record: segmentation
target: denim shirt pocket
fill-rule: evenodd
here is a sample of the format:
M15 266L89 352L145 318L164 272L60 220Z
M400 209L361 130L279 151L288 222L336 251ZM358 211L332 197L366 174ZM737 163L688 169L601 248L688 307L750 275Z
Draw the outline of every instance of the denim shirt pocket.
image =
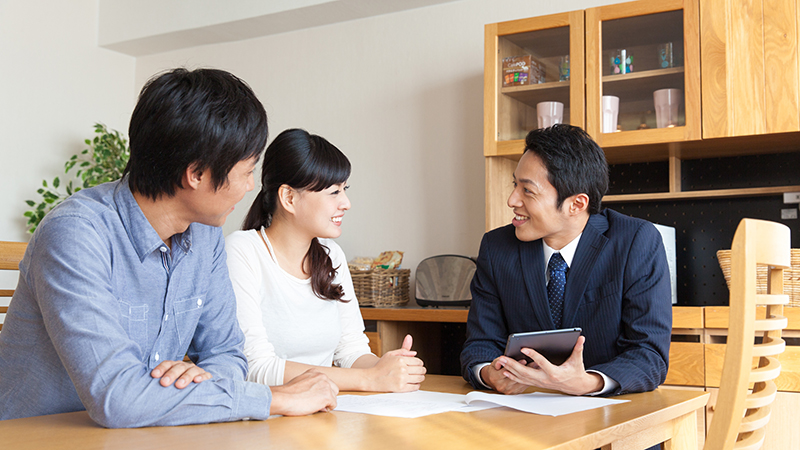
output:
M187 347L194 335L199 318L202 313L205 301L203 296L197 295L177 301L173 304L179 343L182 348Z
M127 302L120 300L119 305L122 319L121 323L130 338L136 342L143 349L146 345L148 336L147 331L147 316L149 308L147 304L137 305L133 305Z

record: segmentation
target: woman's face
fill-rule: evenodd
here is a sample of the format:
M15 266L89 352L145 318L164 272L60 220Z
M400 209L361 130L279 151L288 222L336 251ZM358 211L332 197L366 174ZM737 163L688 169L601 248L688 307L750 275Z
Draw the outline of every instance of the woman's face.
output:
M345 182L331 186L318 192L303 190L297 190L297 200L295 204L296 217L299 227L301 227L314 237L327 238L338 238L341 234L341 226L344 213L352 206L345 192L348 187Z

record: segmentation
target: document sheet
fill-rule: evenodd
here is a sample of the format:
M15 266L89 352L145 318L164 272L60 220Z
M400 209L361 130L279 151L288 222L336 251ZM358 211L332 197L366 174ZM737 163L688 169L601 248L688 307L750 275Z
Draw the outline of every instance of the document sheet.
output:
M526 412L544 415L556 416L628 401L593 397L579 397L557 394L536 393L513 395L504 395L473 391L466 395L424 391L415 392L366 395L339 395L336 411L342 411L395 417L412 418L452 411L469 412L504 406Z
M542 415L557 416L629 401L596 397L568 396L570 395L543 393L535 393L512 395L493 394L474 390L466 395L465 402L470 405L476 405L488 403L498 406L504 406L526 412Z

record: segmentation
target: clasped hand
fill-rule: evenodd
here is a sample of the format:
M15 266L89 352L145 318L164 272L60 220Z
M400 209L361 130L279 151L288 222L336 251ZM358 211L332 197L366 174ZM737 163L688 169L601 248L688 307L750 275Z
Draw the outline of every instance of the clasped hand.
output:
M533 349L523 347L522 352L534 361L527 364L525 360L516 361L506 356L501 356L497 358L490 364L481 369L481 376L485 383L500 393L509 394L519 394L531 386L554 390L573 395L582 395L600 390L603 386L603 378L598 374L585 372L582 354L585 340L585 336L580 336L569 358L562 364L558 366L552 364L544 357Z
M160 385L167 387L174 383L176 388L182 389L188 386L191 382L198 383L212 378L212 375L208 372L191 362L183 361L164 360L155 368L151 372L151 377L156 378L160 378Z
M418 390L425 377L426 369L422 360L416 357L417 352L410 349L413 341L411 336L407 334L400 349L390 351L384 354L370 370L374 386L370 390L386 392L408 392Z

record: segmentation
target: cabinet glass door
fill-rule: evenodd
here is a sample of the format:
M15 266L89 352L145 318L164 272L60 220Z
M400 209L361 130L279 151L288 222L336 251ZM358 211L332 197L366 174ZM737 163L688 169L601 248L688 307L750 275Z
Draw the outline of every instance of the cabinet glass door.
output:
M512 156L521 154L524 147L523 141L529 130L555 123L569 123L584 127L585 104L584 83L583 11L574 12L486 25L485 107L485 155L490 156Z
M589 132L604 146L627 145L684 141L699 138L700 103L699 82L699 42L697 34L696 2L687 11L683 1L653 2L647 1L618 4L587 10L587 104Z

